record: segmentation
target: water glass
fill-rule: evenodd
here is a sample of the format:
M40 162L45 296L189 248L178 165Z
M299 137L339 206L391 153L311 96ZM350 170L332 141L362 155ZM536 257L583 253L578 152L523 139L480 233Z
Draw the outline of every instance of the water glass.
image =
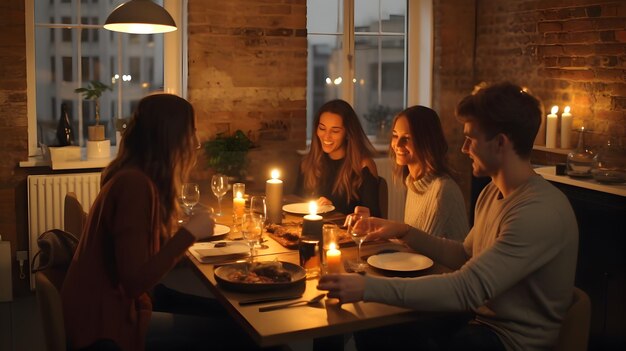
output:
M193 215L193 207L199 202L200 196L200 189L198 183L183 183L181 191L181 198L182 202L186 209L186 213L189 215Z
M265 224L267 219L267 207L266 200L265 196L256 195L251 197L250 202L250 213L258 215L262 218L263 228L265 228ZM261 243L264 241L262 239L263 232L262 231L260 243L256 248L263 248L265 249L269 247Z
M214 214L217 216L222 216L221 204L221 200L223 196L227 193L228 189L228 176L221 174L216 174L212 176L211 184L211 188L218 201L218 211Z
M240 229L243 237L248 243L250 247L250 257L254 256L254 249L256 244L260 241L262 235L263 227L262 217L256 214L249 213L245 213L242 217Z
M233 198L235 198L237 197L237 193L240 193L243 198L245 194L245 184L243 183L234 183L232 186L232 194Z

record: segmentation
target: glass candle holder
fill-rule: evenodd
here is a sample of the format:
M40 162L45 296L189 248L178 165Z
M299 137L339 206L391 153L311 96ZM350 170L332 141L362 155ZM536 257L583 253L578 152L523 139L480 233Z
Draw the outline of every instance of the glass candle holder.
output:
M591 170L593 165L594 152L585 145L584 134L586 129L582 128L579 133L578 143L576 149L569 153L567 157L567 175L574 177L588 178L592 176Z

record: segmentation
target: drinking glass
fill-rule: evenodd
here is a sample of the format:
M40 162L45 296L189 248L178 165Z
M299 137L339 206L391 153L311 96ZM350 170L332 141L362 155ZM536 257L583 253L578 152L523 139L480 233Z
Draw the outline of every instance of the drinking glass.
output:
M252 196L250 202L250 213L258 215L261 219L262 227L264 229L267 217L267 211L266 200L265 196L260 196ZM262 229L261 236L261 240L259 240L259 244L257 248L267 249L269 246L262 244L263 242L262 238L263 234L263 230Z
M356 230L356 225L359 221L365 217L359 214L353 214L349 216L347 232L351 235L352 239L356 242L357 246L357 255L356 259L353 263L350 268L355 272L364 272L366 267L366 263L362 261L361 256L361 245L369 231L369 226L363 224L362 222Z
M221 200L223 196L227 193L228 189L228 176L221 174L215 174L212 178L211 183L211 187L214 194L217 198L218 202L218 211L214 214L217 216L222 216L221 204Z
M200 189L198 183L184 183L182 187L181 196L182 202L186 209L186 213L189 215L193 215L193 207L199 202L200 196Z
M250 247L250 257L252 258L254 255L254 249L256 244L260 241L262 234L263 229L262 218L260 215L251 213L245 213L242 217L241 228L242 235L245 240L247 240Z

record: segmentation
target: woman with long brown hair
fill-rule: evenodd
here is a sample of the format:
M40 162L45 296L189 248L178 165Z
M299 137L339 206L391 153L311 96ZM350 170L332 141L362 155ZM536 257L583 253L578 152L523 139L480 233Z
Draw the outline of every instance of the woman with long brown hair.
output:
M212 235L214 222L207 212L195 212L184 226L178 227L175 222L180 211L177 200L181 184L187 177L195 162L195 150L200 146L196 136L194 111L190 103L178 96L167 94L155 94L142 99L122 138L117 156L103 172L101 190L92 207L78 247L66 276L61 293L69 349L89 348L98 345L107 345L112 348L118 347L124 350L142 350L151 314L152 304L147 292L171 269L198 237Z
M313 196L318 198L318 205L333 205L337 211L346 214L352 212L356 206L367 206L373 215L380 216L380 208L378 194L378 176L376 166L373 160L375 151L362 128L355 111L346 101L337 99L325 103L319 110L313 123L315 130L315 136L311 138L311 144L310 151L303 159L297 184L296 193L301 196L308 197Z
M393 174L396 179L402 180L407 188L404 222L412 226L435 236L439 236L459 241L463 241L469 230L467 215L464 204L464 199L459 187L452 178L446 155L448 148L439 117L435 111L423 106L412 106L399 113L394 119L392 126L392 137L390 147L390 156L394 164Z

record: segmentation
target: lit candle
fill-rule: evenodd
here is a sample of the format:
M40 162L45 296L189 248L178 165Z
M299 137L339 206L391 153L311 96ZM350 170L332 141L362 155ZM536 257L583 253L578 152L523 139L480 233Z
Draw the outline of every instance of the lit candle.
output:
M271 179L266 181L266 190L267 212L267 219L269 223L276 224L282 224L282 205L283 183L279 178L279 170L271 170Z
M328 250L326 252L326 259L327 271L332 274L340 273L342 265L341 260L341 251L337 249L335 243L331 243Z
M237 218L242 218L245 210L245 200L243 197L242 193L238 191L236 194L235 198L233 198L233 212Z
M551 110L551 114L547 114L546 129L546 148L556 148L556 141L557 129L558 117L556 114L558 111L558 106L554 105Z
M561 116L561 148L565 149L569 149L571 146L571 137L572 119L572 115L570 112L570 107L566 106Z
M304 216L303 220L302 231L302 236L306 236L314 238L318 240L322 240L322 235L323 217L316 214L317 210L317 205L315 201L311 201L309 204L309 214Z

